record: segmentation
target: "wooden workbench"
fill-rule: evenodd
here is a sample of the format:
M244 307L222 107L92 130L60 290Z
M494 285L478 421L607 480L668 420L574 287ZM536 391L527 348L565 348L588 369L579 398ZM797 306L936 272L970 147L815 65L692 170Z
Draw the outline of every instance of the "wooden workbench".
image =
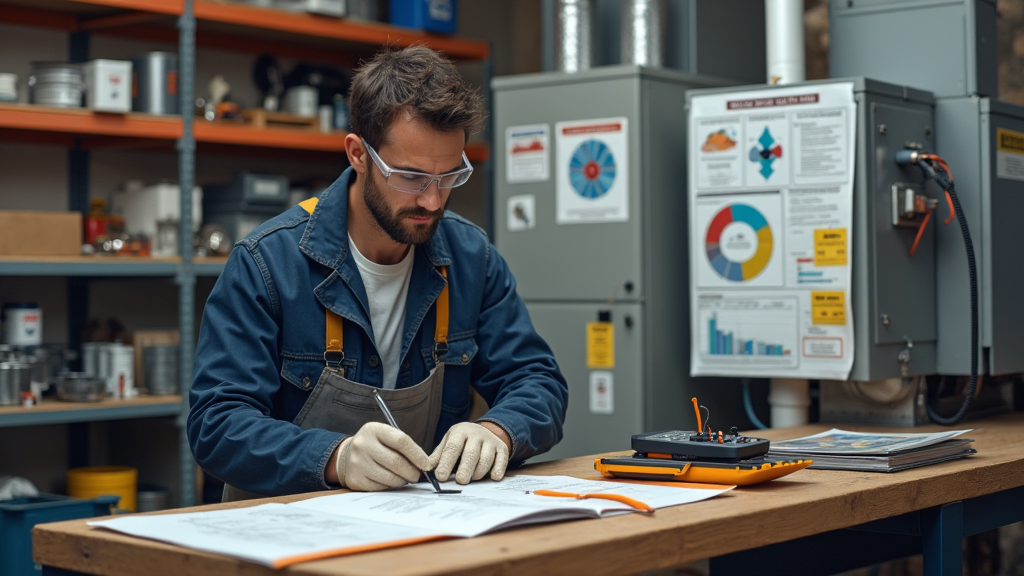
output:
M926 542L926 574L954 574L960 539L984 523L965 520L973 508L961 505L980 501L997 524L1024 519L1024 414L1018 413L964 424L976 430L966 436L974 438L977 456L893 474L807 470L768 483L735 490L710 500L659 510L653 516L627 515L603 519L574 521L508 530L471 539L448 540L299 564L279 572L291 575L394 575L421 576L447 574L481 575L496 574L637 574L896 517L911 519ZM48 567L102 575L269 575L276 571L247 562L91 528L80 520L38 526L33 535L35 560ZM585 457L528 466L516 472L595 477L591 458ZM831 426L818 425L767 431L760 435L777 440L813 434ZM317 493L191 508L187 511L231 508L273 501L288 502L323 495ZM930 565L927 539L943 546L932 550ZM938 526L943 536L936 542L931 526ZM849 429L870 431L878 428L845 426ZM1020 505L1008 513L1006 501ZM935 512L921 521L914 515ZM914 528L893 529L909 535ZM927 427L914 431L936 431L940 427ZM965 518L958 527L949 519Z

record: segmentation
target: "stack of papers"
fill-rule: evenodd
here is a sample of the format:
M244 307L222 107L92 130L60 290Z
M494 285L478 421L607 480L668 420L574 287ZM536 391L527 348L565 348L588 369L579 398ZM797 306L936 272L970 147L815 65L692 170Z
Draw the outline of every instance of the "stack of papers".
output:
M585 480L563 476L532 476L520 475L497 482L486 480L459 487L455 482L442 483L443 488L462 489L460 494L436 494L428 483L410 485L400 489L368 493L351 492L314 498L288 504L267 504L239 509L144 516L127 516L87 523L95 526L200 550L231 556L278 568L304 561L452 537L471 537L514 526L572 519L595 518L637 511L631 506L610 500L551 497L531 494L538 489L583 494L604 493L624 496L643 502L655 509L699 501L724 493L734 487L696 488Z
M894 434L864 433L833 429L816 435L771 443L769 455L778 457L810 459L814 462L809 468L843 470L893 472L965 457L977 452L971 446L972 440L954 438L971 430L962 430L934 433L900 433Z

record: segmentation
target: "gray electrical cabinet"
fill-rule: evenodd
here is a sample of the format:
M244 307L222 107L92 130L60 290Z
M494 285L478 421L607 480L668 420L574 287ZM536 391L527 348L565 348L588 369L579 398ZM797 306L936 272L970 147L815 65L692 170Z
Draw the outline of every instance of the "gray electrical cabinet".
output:
M826 84L853 82L856 107L856 143L853 191L853 225L851 297L854 328L854 360L849 380L865 381L933 374L936 367L936 278L935 225L930 225L925 229L915 255L909 255L919 228L894 225L894 199L897 190L911 190L919 195L925 193L925 181L921 170L914 166L900 166L895 161L895 154L909 145L932 150L934 145L933 96L928 92L863 78L853 78L810 82L780 86L754 86L693 91L690 96L759 90L790 89L801 86L813 87Z
M932 92L936 98L957 97L972 95L996 97L998 92L998 70L996 52L996 0L829 0L829 56L830 76L837 77L861 75L888 82L903 84Z
M550 344L569 385L569 403L564 440L543 458L560 458L630 448L630 435L659 429L695 427L690 398L699 392L701 403L713 408L712 417L720 428L739 422L742 412L735 383L705 380L700 388L688 375L689 359L685 91L715 85L715 81L674 71L614 65L573 74L547 73L494 79L495 245L509 265L538 332ZM557 149L564 144L555 130L559 122L594 121L597 125L623 122L627 128L615 177L625 177L625 218L609 221L559 223L559 173L571 159ZM608 319L614 331L614 368L599 369L587 367L588 323ZM510 142L515 150L533 148L538 164L531 168L512 164ZM528 145L513 138L520 126L548 136Z
M1020 239L1019 221L1024 215L1024 108L987 98L969 97L939 100L936 105L936 152L947 162L954 174L954 182L969 228L975 252L979 293L979 373L997 375L1024 372L1024 307L1021 303L1020 291L1024 281L1024 243ZM946 375L966 375L970 373L970 322L968 265L962 234L955 218L947 226L941 223L949 215L943 201L935 219L937 228L938 356L937 372Z

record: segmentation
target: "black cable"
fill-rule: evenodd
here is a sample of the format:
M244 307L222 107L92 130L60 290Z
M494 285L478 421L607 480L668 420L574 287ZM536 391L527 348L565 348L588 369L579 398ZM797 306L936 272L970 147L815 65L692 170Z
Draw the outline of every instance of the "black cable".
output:
M928 417L934 422L944 425L953 425L961 421L969 409L976 391L978 376L978 304L976 263L973 245L966 220L952 181L935 169L923 159L919 159L917 163L929 178L934 180L938 185L948 193L952 202L962 234L967 255L970 281L971 329L971 360L969 384L965 399L956 413L952 416L948 417L940 415L931 404L926 405Z

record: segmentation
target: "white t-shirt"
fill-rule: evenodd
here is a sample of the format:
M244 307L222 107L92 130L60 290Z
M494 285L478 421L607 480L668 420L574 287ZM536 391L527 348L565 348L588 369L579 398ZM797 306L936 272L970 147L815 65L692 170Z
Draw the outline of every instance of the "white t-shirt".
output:
M349 245L363 281L368 297L371 325L383 370L383 389L395 389L399 369L405 310L415 251L414 247L410 247L406 256L399 263L392 265L383 265L372 262L360 253L349 235Z

